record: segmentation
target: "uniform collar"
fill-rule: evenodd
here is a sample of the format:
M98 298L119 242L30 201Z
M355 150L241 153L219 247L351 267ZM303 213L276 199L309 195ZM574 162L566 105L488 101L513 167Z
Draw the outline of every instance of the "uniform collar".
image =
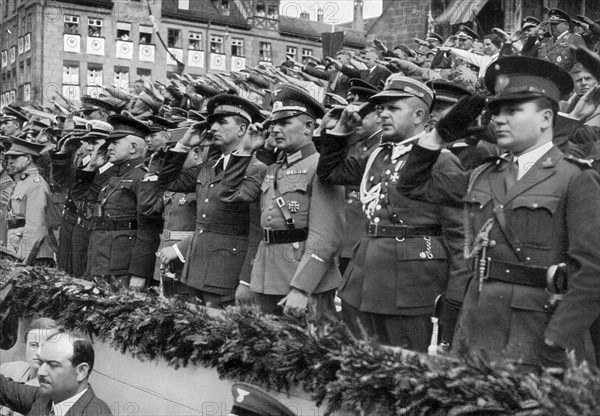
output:
M570 30L566 30L566 31L562 33L557 37L555 41L557 42L563 38L567 36L567 34L571 33L568 31Z
M143 158L139 158L131 159L124 162L118 165L114 165L117 167L117 176L120 176L133 170L134 168L143 163Z
M30 167L15 177L15 180L24 180L28 177L32 175L39 175L39 172L37 167Z
M316 153L316 148L313 142L310 142L295 152L290 154L284 154L282 161L286 162L288 167L291 166L299 161L304 159Z

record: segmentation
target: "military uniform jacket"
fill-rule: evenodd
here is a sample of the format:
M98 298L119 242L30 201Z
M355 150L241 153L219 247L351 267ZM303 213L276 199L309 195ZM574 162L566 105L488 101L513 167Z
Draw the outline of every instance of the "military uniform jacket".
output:
M6 378L0 374L0 405L3 405L26 416L47 416L52 406L52 401L40 393L40 388L16 382ZM106 403L95 395L90 385L88 390L78 399L64 416L112 416L112 412Z
M370 222L379 226L400 225L441 229L441 235L413 237L401 239L382 237L363 237L356 248L351 262L346 271L338 296L354 307L364 312L393 315L417 315L431 313L436 297L445 292L447 297L458 302L462 301L468 276L464 261L461 257L463 235L462 228L462 215L460 210L410 200L399 193L395 185L403 174L403 167L412 145L388 144L380 148L369 156L347 157L344 140L325 140L317 173L323 182L332 184L361 185L361 197L365 212ZM456 157L448 152L442 156L451 164L459 165Z
M362 205L360 201L360 191L358 186L346 186L345 191L346 203L345 207L346 229L341 256L348 258L352 256L353 249L362 237L366 235L366 229L368 221L362 209ZM374 151L381 140L381 129L369 137L364 137L349 143L347 157L358 157L367 156Z
M271 295L287 295L292 287L310 294L325 292L337 288L341 278L337 265L337 258L344 232L344 196L342 187L323 184L315 174L319 156L312 142L290 155L284 155L275 163L262 172L251 173L251 158L232 154L223 178L221 197L226 202L245 201L260 201L261 217L261 226L266 229L279 230L288 230L285 219L276 202L279 194L294 221L294 229L308 228L308 237L306 241L293 243L267 243L261 240L252 271L251 288L255 292ZM273 188L276 180L278 192Z
M454 338L454 345L459 351L476 353L484 349L491 359L505 358L522 360L526 364L539 364L539 354L545 337L565 348L576 349L580 347L585 334L600 312L600 286L598 278L600 274L600 176L591 169L584 169L554 147L538 160L516 184L505 193L503 181L507 164L504 159L498 158L477 168L470 174L465 172L454 175L444 175L445 164L436 162L437 153L417 146L406 166L413 174L400 184L401 191L416 199L448 204L467 204L467 244L470 248L485 222L495 217L494 210L501 210L513 235L510 241L494 219L489 236L491 244L486 254L493 261L501 261L545 268L564 261L568 266L569 288L557 310L552 315L545 288L514 284L493 280L495 272L490 272L490 278L484 281L479 291L479 278L473 278L468 288Z
M47 183L39 174L37 168L30 168L17 176L15 186L11 195L6 214L6 220L25 220L25 225L21 227L8 229L7 249L29 263L37 258L54 258L54 254L46 240L48 235L48 228L46 222L46 209L49 199L50 191Z
M243 201L223 202L218 196L223 176L223 160L217 155L192 168L180 171L187 156L185 152L168 151L159 178L159 187L175 192L196 192L196 219L194 236L177 243L178 248L185 258L184 269L182 273L182 282L197 289L220 295L233 295L241 277L241 272L246 262L250 262L255 252L248 254L248 237L251 218L249 204ZM264 164L255 160L250 169L256 174L267 169Z
M146 172L142 165L142 158L127 161L114 167L113 175L109 177L106 183L94 180L98 173L90 172L81 176L78 182L78 187L83 187L87 185L92 196L97 194L94 203L102 207L103 216L99 219L129 221L137 221L137 229L97 230L92 230L89 244L86 274L92 276L101 276L112 275L117 276L132 275L144 278L151 278L153 274L156 248L155 243L154 229L145 225L151 217L141 215L138 211L138 194L141 181ZM105 184L98 192L95 187Z
M15 183L8 174L4 171L0 176L0 218L5 218L6 212ZM0 246L6 247L7 243L7 234L8 230L7 225L5 221L0 221Z
M570 48L572 46L585 47L585 42L581 36L579 35L568 32L557 40L553 37L544 38L540 43L536 54L538 58L545 59L559 66L567 71L570 71L576 62L573 52Z

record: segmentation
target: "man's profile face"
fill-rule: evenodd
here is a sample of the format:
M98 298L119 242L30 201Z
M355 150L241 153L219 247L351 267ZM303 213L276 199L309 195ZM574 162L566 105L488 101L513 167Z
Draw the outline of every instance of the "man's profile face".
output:
M38 378L40 385L40 390L43 395L47 397L51 397L56 404L77 394L79 382L83 380L81 376L82 371L78 371L78 367L86 365L87 364L80 364L75 368L71 362L73 355L73 345L66 334L59 334L41 345L38 356L40 367L38 371Z
M567 31L569 27L567 23L565 22L559 22L557 23L550 23L550 27L552 36L557 37L563 33L563 32Z
M168 135L168 131L159 131L152 134L146 137L146 143L149 151L154 152L165 146Z
M239 143L239 142L243 137L243 127L237 123L235 118L231 116L226 116L222 117L218 117L212 124L210 128L212 139L212 144L216 146L223 151L228 147Z
M575 87L575 92L577 96L581 97L598 83L597 79L588 72L584 70L581 71L572 75Z
M494 43L489 39L484 39L483 44L483 51L485 55L490 56L491 56L497 53L498 49Z
M365 63L368 68L371 68L377 64L376 60L378 59L378 54L372 51L368 51L365 55Z
M8 159L7 167L7 171L9 175L14 176L24 172L27 168L29 164L30 160L30 156L26 155L9 155L5 157L9 158Z
M533 102L509 102L501 103L491 108L494 130L498 146L503 148L518 155L519 154L536 145L541 135L541 127L549 122L544 120L543 113L548 110L539 110L537 105Z
M466 50L470 50L473 46L473 40L467 37L462 37L462 36L458 38L458 48L461 49Z
M386 139L393 138L401 140L411 137L413 134L415 126L416 108L410 98L401 98L383 102L378 106L379 110L379 116L381 120L381 126L383 133L382 137Z
M307 127L301 116L296 116L274 121L272 124L272 128L270 137L275 141L275 145L278 149L288 153L292 153L299 149L304 144L305 140L304 132Z
M130 159L132 152L132 143L127 136L113 141L108 145L107 157L111 163L120 163Z
M14 136L18 135L18 131L20 130L19 125L18 123L12 120L11 120L3 122L0 126L1 131L2 130L4 135Z

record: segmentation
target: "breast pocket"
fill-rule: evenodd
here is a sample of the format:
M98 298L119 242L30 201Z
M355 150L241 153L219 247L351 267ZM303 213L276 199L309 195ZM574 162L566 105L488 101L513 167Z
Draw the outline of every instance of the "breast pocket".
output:
M512 229L516 230L523 244L532 246L535 248L546 249L550 248L550 242L553 238L553 225L557 211L562 202L562 197L555 195L525 195L514 199L510 207L510 224Z
M26 212L26 204L27 198L25 193L21 191L15 191L11 197L11 205L12 213L17 216L24 217Z
M308 225L308 214L310 206L310 195L308 179L305 174L303 178L291 180L289 178L285 178L277 183L280 196L279 204L284 204L294 220L296 228L301 228Z
M463 198L463 202L470 204L472 208L477 210L482 209L492 200L492 195L484 191L473 189Z

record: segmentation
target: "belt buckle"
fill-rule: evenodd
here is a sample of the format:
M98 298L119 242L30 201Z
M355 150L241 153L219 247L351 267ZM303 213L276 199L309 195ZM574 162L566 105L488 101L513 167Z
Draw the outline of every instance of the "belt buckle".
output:
M268 245L270 242L269 229L265 227L264 229L263 227L263 241L267 243Z
M369 223L368 226L367 232L369 237L377 237L377 234L378 224L373 223Z

